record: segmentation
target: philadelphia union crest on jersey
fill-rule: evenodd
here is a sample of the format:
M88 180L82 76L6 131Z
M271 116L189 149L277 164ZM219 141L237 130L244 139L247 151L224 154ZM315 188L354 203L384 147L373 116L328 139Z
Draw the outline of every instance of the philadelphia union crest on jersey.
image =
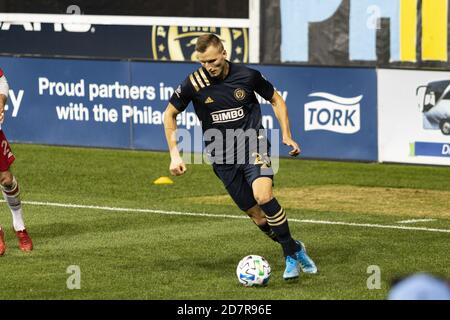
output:
M248 28L204 27L189 27L167 26L153 26L151 39L152 57L155 60L184 61L197 61L195 54L195 46L198 37L205 33L215 33L222 39L225 49L228 54L228 59L233 62L240 62L247 63L249 54L248 37Z
M246 95L245 90L244 90L240 88L239 88L234 91L234 96L236 100L241 101L245 99Z

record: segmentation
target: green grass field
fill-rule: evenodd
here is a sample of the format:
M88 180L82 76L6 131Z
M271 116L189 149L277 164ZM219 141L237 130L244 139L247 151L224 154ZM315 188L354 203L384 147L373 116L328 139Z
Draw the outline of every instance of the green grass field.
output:
M302 275L298 281L286 282L282 279L284 264L280 248L260 232L249 219L235 219L218 215L244 216L226 195L225 190L208 165L190 165L185 176L176 178L173 185L158 186L151 183L157 178L168 174L169 155L165 153L39 146L33 145L13 145L16 158L14 171L21 185L26 221L36 249L30 253L19 252L11 227L11 216L5 203L1 203L0 223L6 232L7 252L0 260L0 299L297 299L382 299L386 297L391 279L397 276L419 271L426 271L450 277L450 169L441 167L389 165L282 159L275 182L276 196L287 209L292 235L303 240L321 272L316 275ZM272 276L268 286L261 288L246 288L239 285L234 272L238 261L248 254L262 255L271 263ZM72 265L80 266L81 274L81 289L69 290L66 285L68 277L67 268ZM381 289L369 290L366 285L369 275L366 270L372 264L381 268ZM429 218L434 220L403 225L398 222L403 220ZM99 206L131 210L115 211L86 206ZM62 206L38 204L32 202L48 202ZM205 212L206 216L182 214ZM66 204L83 205L74 208ZM150 209L141 212L132 209Z

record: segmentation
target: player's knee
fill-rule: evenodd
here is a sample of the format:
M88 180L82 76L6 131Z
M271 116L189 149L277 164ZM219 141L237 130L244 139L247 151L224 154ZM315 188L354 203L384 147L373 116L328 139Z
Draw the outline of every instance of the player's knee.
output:
M252 212L247 212L248 216L252 219L255 224L259 226L260 225L265 225L267 221L267 220L264 213L261 210L261 213L254 211Z
M247 215L254 221L258 224L262 224L264 223L266 218L265 213L258 207L260 206L255 205L254 207L246 211ZM258 223L259 222L261 223Z
M5 172L0 172L0 184L3 186L11 186L13 183L13 175L8 171L3 171Z
M253 195L255 196L255 200L257 201L258 205L262 205L267 203L273 199L273 197L272 193L268 193L262 193Z
M252 217L252 219L256 225L261 226L265 225L267 223L267 219L264 217Z

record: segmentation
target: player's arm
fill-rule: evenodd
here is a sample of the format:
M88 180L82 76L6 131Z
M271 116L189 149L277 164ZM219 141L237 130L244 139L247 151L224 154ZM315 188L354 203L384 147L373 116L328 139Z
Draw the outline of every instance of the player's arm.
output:
M0 123L2 123L4 119L4 115L5 107L7 101L9 88L7 80L5 76L3 74L0 78Z
M297 156L300 152L300 147L292 138L289 122L287 107L285 102L283 99L274 88L272 84L263 77L260 72L253 70L253 82L255 91L262 97L271 103L272 107L280 125L282 132L282 143L289 146L293 149L288 153L293 156Z
M288 153L292 156L296 156L300 154L300 147L292 138L291 130L290 129L288 113L286 104L282 97L281 97L275 89L272 99L270 101L281 128L282 132L282 143L289 146L293 149Z
M165 134L170 154L171 159L170 168L169 168L172 175L179 176L186 172L186 166L183 161L180 155L177 145L176 133L177 127L177 123L176 118L180 111L176 108L170 103L169 103L164 114L164 122Z
M181 157L178 148L176 135L177 127L177 123L176 119L177 115L185 110L193 98L193 91L191 87L189 78L188 76L174 92L169 101L169 103L164 114L164 122L165 134L171 158L170 169L171 174L177 176L184 174L187 170L186 166Z

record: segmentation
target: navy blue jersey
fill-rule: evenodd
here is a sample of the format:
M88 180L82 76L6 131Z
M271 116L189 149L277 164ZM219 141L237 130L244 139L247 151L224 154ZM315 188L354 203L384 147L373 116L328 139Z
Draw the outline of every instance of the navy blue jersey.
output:
M228 62L230 67L227 77L222 80L211 77L206 70L202 67L188 76L176 90L169 101L178 111L184 111L190 102L192 102L196 113L201 122L204 133L211 129L218 129L223 134L226 155L223 156L229 159L231 155L236 161L236 151L243 147L238 142L239 131L247 131L251 128L257 132L263 130L261 110L255 92L265 99L270 101L274 93L274 86L264 78L259 71L240 65ZM237 134L232 141L227 141L227 131L234 130ZM222 154L216 150L215 159L221 158ZM213 142L205 140L206 149ZM230 147L234 147L234 153L230 154Z

